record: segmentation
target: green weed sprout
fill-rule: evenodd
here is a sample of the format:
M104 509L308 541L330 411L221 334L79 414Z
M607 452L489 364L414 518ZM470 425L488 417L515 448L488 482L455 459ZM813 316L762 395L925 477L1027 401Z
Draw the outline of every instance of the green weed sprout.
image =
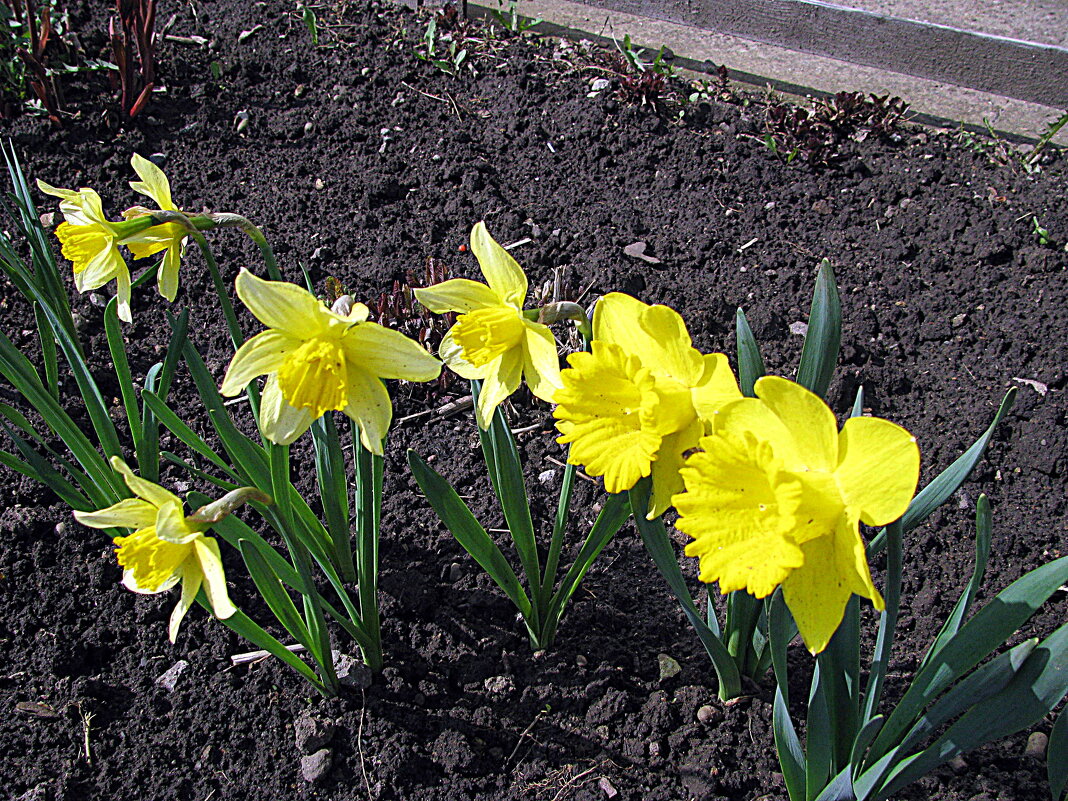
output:
M532 649L541 650L552 646L562 614L591 565L625 521L629 511L625 494L612 495L602 508L570 568L557 584L561 555L570 520L570 506L576 470L574 463L565 468L550 540L543 568L516 442L500 405L524 380L534 395L544 400L552 399L560 385L557 345L547 323L574 318L585 339L590 335L584 310L572 303L554 303L541 310L524 310L528 280L516 261L490 236L483 222L473 228L470 243L487 283L456 279L415 291L416 298L434 313L459 312L457 322L442 341L441 354L452 371L471 381L476 423L492 489L501 507L520 560L526 588L497 545L456 492L417 452L409 450L408 460L419 487L452 534L517 607L525 623Z

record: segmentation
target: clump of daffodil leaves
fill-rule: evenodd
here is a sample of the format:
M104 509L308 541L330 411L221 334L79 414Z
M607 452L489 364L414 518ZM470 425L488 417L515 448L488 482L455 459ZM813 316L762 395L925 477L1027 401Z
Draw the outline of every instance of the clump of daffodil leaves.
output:
M45 483L73 507L78 521L112 534L125 586L145 595L180 589L167 634L173 642L192 603L297 671L325 696L338 693L332 631L351 639L373 670L383 665L377 590L383 472L393 411L385 380L430 381L446 366L468 381L490 489L503 513L519 564L518 572L457 492L414 451L407 452L414 478L443 522L518 608L533 649L551 647L566 605L598 555L629 518L710 657L723 700L771 677L775 681L774 736L790 801L880 801L957 754L1028 726L1053 709L1068 691L1068 626L997 652L1049 596L1068 581L1068 556L1022 576L971 616L990 548L992 517L985 495L977 505L974 574L896 705L880 709L901 597L903 537L955 492L971 471L1012 402L1012 391L976 443L917 494L921 452L913 436L896 423L865 415L862 392L841 424L825 398L840 348L841 310L830 264L821 265L796 381L768 374L743 312L736 316L737 373L724 353L703 353L694 346L684 318L670 307L609 291L588 311L562 298L528 309L528 279L512 255L478 222L469 242L485 282L459 278L415 291L431 312L458 314L436 357L401 334L369 320L369 308L346 295L328 307L307 287L285 281L262 232L238 214L182 212L159 166L134 154L132 188L156 206L132 205L118 219L108 216L96 191L38 187L59 200L63 221L55 232L80 292L117 282L103 319L129 423L129 441L116 429L87 365L55 258L47 247L34 246L27 265L6 233L0 235L0 268L36 308L45 375L42 381L8 339L0 337L0 370L70 449L71 458L43 448L46 438L13 408L0 410L17 455L4 453L4 463ZM212 278L235 351L223 377L211 373L193 341L188 309L168 316L173 331L164 358L141 377L131 373L119 322L132 323L132 290L155 275L164 300L179 304L179 268L194 243ZM519 449L507 417L524 382L546 424L553 423L568 454L547 544L536 534ZM266 276L236 269L234 290L262 330L248 338L204 233L231 226L250 236L262 252ZM239 555L286 644L242 613L222 571L224 545ZM803 744L789 714L788 648L797 635L815 661ZM196 385L217 446L210 444L166 402L180 362ZM608 496L582 540L566 545L576 523L571 494L579 468L603 483ZM31 243L46 242L26 179L12 153L4 152L14 187L14 227ZM290 445L311 434L321 516L291 481ZM690 538L684 553L697 559L698 577L726 597L697 609L664 520ZM61 351L73 371L93 425L85 432L61 407L56 356ZM160 482L162 463L220 492L177 497ZM877 620L874 653L861 672L862 603ZM573 322L582 342L563 365L553 325ZM159 256L159 264L132 280L122 248L138 259ZM188 449L184 456L159 451L161 424ZM1051 765L1051 786L1060 795L1068 773ZM341 444L346 424L353 454ZM133 450L137 473L122 457Z

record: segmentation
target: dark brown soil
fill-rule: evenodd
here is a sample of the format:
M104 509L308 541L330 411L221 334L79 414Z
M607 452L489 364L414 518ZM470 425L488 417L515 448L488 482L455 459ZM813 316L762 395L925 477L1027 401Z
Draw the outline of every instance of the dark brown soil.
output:
M171 34L206 36L212 47L163 42L159 67L167 90L125 131L108 127L104 79L90 78L67 93L78 116L60 130L26 116L8 127L30 175L61 186L94 186L114 213L131 204L129 155L159 153L182 208L241 212L265 229L291 279L304 263L318 286L334 275L363 299L375 297L434 256L463 276L477 271L471 255L459 251L473 222L484 218L499 241L533 240L513 252L538 284L562 266L571 285L599 293L618 289L680 310L701 349L733 351L733 312L744 306L772 372L792 375L802 344L791 324L805 321L817 264L827 256L838 273L845 319L843 356L829 402L843 414L862 383L872 411L907 426L921 441L926 482L983 431L1007 387L1020 386L1020 398L970 482L907 543L904 606L893 676L907 676L970 574L971 522L978 493L990 494L996 518L985 599L1022 573L1068 551L1065 470L1068 328L1066 171L1063 157L1051 157L1037 176L994 162L948 135L919 131L841 144L831 165L783 164L753 136L763 131L763 99L692 106L682 122L589 89L603 71L578 69L580 47L495 40L470 56L479 74L445 75L412 55L426 20L361 2L348 4L343 27L322 34L329 46L314 48L291 4L228 1L201 5L161 3L160 20L177 15ZM191 614L175 647L165 640L171 599L124 592L108 541L78 526L46 490L9 474L1 476L0 623L0 773L8 798L320 799L783 799L785 795L771 741L769 687L724 708L716 702L712 670L630 526L608 546L571 605L553 652L531 655L509 604L437 522L406 471L405 447L431 455L489 525L497 525L470 420L455 418L395 428L388 457L381 582L387 667L369 690L326 703L278 662L231 669L228 657L249 647L199 610ZM964 772L941 771L905 793L910 799L1038 799L1046 797L1043 762L1023 756L1025 733L968 756ZM564 452L551 438L549 408L519 399L512 419L545 428L522 439L539 519L546 526ZM190 255L176 306L191 308L194 339L219 377L231 353L202 261ZM138 380L166 344L165 302L147 290L136 294L128 342ZM293 721L307 712L335 723L332 770L314 786L302 779ZM97 304L75 297L104 390L116 397ZM212 240L226 276L261 263L249 241L225 232ZM10 286L3 289L3 331L31 349L32 315ZM232 558L232 597L252 614L264 611ZM1061 595L1023 633L1047 634L1065 617ZM171 397L188 419L200 421L193 390L180 380ZM585 526L601 490L582 482L574 504ZM398 418L426 407L407 387L394 387ZM641 239L662 263L652 266L624 255L623 247ZM172 692L155 681L180 659L190 663ZM15 713L18 702L40 702L57 711L52 719ZM682 664L679 676L660 681L658 653ZM1041 246L1032 233L1034 215L1054 241ZM704 703L719 711L708 726L695 718ZM90 51L104 39L85 34ZM553 468L548 487L535 477Z

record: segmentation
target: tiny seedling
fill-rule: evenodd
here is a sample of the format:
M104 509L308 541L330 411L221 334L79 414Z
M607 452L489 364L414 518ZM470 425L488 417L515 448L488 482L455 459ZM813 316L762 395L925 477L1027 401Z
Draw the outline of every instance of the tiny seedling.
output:
M1046 246L1051 244L1051 238L1048 229L1042 226L1036 216L1032 216L1032 232L1039 245Z
M314 11L311 7L302 4L298 7L301 12L303 21L311 37L313 46L319 46L319 40L318 21Z
M504 0L498 0L498 9L488 9L491 18L506 31L511 34L521 34L542 22L542 18L524 18L518 12L518 3L514 0L509 0L506 10L504 6Z

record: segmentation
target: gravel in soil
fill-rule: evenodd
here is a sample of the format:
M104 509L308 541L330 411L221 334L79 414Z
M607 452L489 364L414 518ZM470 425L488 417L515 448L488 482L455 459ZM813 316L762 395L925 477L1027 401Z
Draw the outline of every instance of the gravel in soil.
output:
M586 69L583 44L484 39L455 78L412 56L426 19L356 2L317 49L289 4L225 1L199 6L161 3L160 20L176 14L172 34L205 36L210 48L163 41L159 61L166 89L131 126L117 131L100 112L107 87L98 75L71 85L68 101L79 115L60 130L26 116L7 129L30 175L60 186L93 186L115 212L131 204L129 158L134 151L161 161L182 208L241 212L265 229L290 277L304 264L318 288L333 275L359 298L375 298L435 257L460 276L476 275L474 259L460 247L479 218L501 242L530 241L512 251L539 287L559 270L572 289L627 292L680 310L701 350L733 352L733 310L744 307L772 373L793 374L818 261L831 260L842 292L844 351L828 401L843 416L861 385L870 411L908 427L920 441L926 482L978 437L1010 385L1021 395L969 483L907 542L903 607L889 693L898 693L968 576L975 500L984 491L995 509L994 546L982 601L1025 571L1066 552L1064 391L1068 344L1066 171L1063 157L1051 155L1040 174L1029 175L945 135L920 130L839 143L830 165L786 164L762 145L764 98L694 104L680 121L660 108L623 103L612 86L588 97L603 69ZM369 688L324 702L274 660L232 669L228 657L249 647L202 613L191 614L175 647L165 641L171 599L125 593L109 542L80 527L46 490L7 472L2 475L0 582L0 750L9 798L151 798L785 799L772 745L770 687L725 707L716 701L712 670L630 526L608 546L572 602L552 652L531 654L509 604L436 521L405 469L404 450L415 447L467 495L486 526L498 526L469 419L426 417L394 428L387 463L381 585L387 667ZM915 784L901 798L992 800L1045 798L1044 762L1025 755L1026 731ZM565 453L553 440L549 407L519 396L510 408L516 425L537 427L521 437L538 521L547 527ZM191 309L194 339L220 378L231 353L202 262L190 253L176 306ZM165 302L147 290L136 294L128 337L135 376L142 377L166 343ZM97 304L84 296L73 300L105 392L117 399ZM211 240L227 278L260 264L252 244L224 232ZM10 286L2 287L3 330L32 351L32 314ZM455 398L393 386L398 419ZM230 553L231 596L254 616L263 610ZM602 491L581 481L575 498L576 532L588 525ZM1060 595L1017 636L1048 633L1064 619ZM203 426L192 389L178 380L171 399L186 418ZM661 679L659 654L676 659L682 671ZM1032 216L1051 232L1052 245L1035 240ZM100 12L72 3L76 20ZM172 470L171 486L197 486ZM309 460L310 444L302 441L294 458Z

